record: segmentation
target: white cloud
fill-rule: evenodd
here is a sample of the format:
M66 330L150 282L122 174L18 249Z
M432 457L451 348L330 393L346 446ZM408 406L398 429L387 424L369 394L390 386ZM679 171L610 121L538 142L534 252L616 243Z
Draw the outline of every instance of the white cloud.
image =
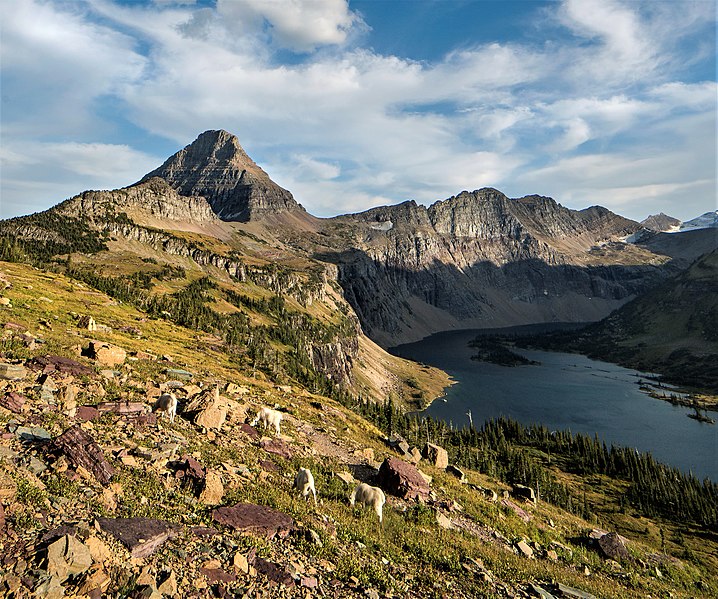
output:
M100 122L93 112L93 103L101 96L121 94L124 86L140 77L146 64L146 59L134 50L135 41L127 35L90 22L80 10L64 11L56 9L51 3L40 3L29 0L19 0L0 4L0 50L2 54L3 88L3 131L5 135L40 135L63 134L81 136Z
M264 22L269 25L271 38L279 46L303 52L312 50L322 45L340 45L346 42L352 28L362 25L361 17L350 10L346 0L217 0L217 11L220 18L225 21L227 27L240 33L261 29Z
M111 187L130 183L165 159L106 141L116 126L116 113L141 131L186 145L204 129L224 128L237 134L249 154L311 211L327 216L409 198L427 202L486 185L514 194L542 193L578 209L590 202L610 204L635 192L643 199L636 205L620 204L636 218L650 199L670 198L678 190L693 189L696 197L681 201L685 210L706 206L705 182L715 178L715 82L684 82L684 66L711 54L692 38L714 18L702 3L622 3L612 0L569 1L548 6L552 34L542 46L510 41L464 47L430 63L378 53L359 44L367 27L344 0L219 1L215 9L162 0L143 4L95 0L91 3L18 0L14 11L1 4L3 68L3 204L11 197L33 198L31 177L58 184L33 197L49 206L72 183L71 195L91 186ZM298 53L293 61L279 62L288 49Z
M108 189L123 187L135 182L157 165L160 159L124 145L93 143L58 143L26 142L10 141L11 149L4 147L0 153L0 167L2 174L0 181L0 218L6 218L40 210L88 189L97 188ZM35 205L33 201L38 197L44 198L45 204ZM38 177L40 169L43 176Z

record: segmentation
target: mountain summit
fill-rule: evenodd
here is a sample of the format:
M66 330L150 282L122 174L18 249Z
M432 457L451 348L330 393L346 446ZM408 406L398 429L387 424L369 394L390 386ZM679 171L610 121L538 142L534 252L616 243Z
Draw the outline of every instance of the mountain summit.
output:
M202 196L206 198L215 213L225 221L250 221L272 214L303 209L294 199L291 193L273 182L267 174L246 153L235 136L223 130L210 130L203 133L193 142L172 156L161 166L143 177L142 182L157 176L164 179L182 196Z

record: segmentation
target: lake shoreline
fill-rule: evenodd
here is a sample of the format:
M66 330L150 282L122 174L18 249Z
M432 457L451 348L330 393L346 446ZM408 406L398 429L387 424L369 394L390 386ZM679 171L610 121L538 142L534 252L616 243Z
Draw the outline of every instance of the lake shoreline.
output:
M657 460L702 477L718 480L715 457L718 453L718 428L693 416L693 399L670 402L670 394L680 394L679 388L655 382L655 375L637 371L575 353L514 348L528 359L541 365L521 365L509 368L491 363L471 360L474 351L468 344L478 335L521 334L515 329L468 330L435 334L421 342L399 346L390 350L396 355L440 368L452 378L453 383L418 412L462 428L468 425L467 411L471 411L474 425L479 428L483 422L503 416L514 419L525 425L542 424L551 429L579 432L592 436L596 434L609 446L635 447L638 451L651 453ZM642 382L656 385L658 394L665 392L669 397L653 397L640 387Z

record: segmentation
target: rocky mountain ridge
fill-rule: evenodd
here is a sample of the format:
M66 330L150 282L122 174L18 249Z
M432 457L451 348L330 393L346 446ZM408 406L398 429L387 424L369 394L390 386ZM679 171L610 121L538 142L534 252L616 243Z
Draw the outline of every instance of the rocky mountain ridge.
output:
M687 253L660 239L638 224L597 205L580 211L566 209L551 198L535 195L512 199L495 189L487 188L459 194L426 207L410 201L328 219L312 218L245 153L236 137L222 130L205 132L133 186L111 192L86 192L43 214L8 221L0 227L18 238L53 242L45 255L106 250L107 244L94 238L88 227L108 238L135 240L162 252L195 257L202 268L213 265L242 280L246 261L280 261L331 270L368 335L385 347L414 340L438 331L456 328L500 327L541 322L599 320L619 306L687 266L696 251L712 250L712 239L703 240ZM169 229L194 232L206 241L191 242ZM66 242L68 233L85 240L82 244ZM640 236L640 243L625 243L627 239Z
M206 198L217 217L227 221L248 221L260 218L263 214L287 211L303 211L290 192L280 187L246 154L236 137L223 130L205 131L192 143L172 156L159 167L142 178L140 183L155 177L163 178L181 195L190 197L201 196Z
M659 232L663 232L678 228L681 224L680 220L662 213L655 215L651 215L645 219L640 223L642 227L651 231Z
M415 340L437 331L453 328L503 327L534 322L599 320L628 299L662 279L668 258L618 240L641 229L636 223L597 206L578 211L568 210L550 198L535 195L512 200L496 189L489 188L463 193L425 208L411 201L328 220L323 232L340 247L339 251L322 251L317 258L338 264L341 283L366 332L385 346Z

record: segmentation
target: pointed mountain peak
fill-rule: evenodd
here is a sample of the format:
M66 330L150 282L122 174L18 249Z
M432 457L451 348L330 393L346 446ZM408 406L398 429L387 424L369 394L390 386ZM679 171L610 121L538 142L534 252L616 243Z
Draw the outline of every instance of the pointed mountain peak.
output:
M639 223L646 229L656 232L660 232L669 231L680 226L681 221L665 214L662 212L656 215L651 215Z
M196 140L172 156L161 166L143 177L142 182L156 176L166 181L183 196L204 196L216 214L222 219L228 221L248 221L283 212L303 209L294 199L291 193L278 185L249 157L240 144L237 137L224 130L209 130L199 135Z

